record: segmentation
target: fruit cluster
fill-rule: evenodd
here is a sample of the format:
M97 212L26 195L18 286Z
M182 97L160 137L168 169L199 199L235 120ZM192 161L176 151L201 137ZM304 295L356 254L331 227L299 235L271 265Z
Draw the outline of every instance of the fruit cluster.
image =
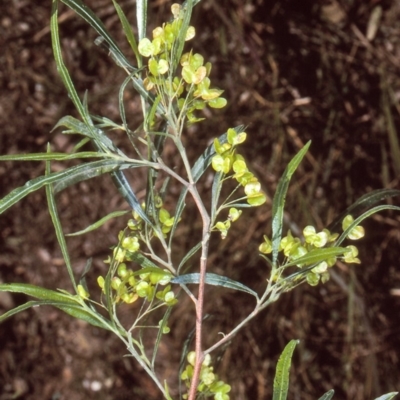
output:
M303 230L304 240L293 236L289 229L287 236L281 239L279 249L284 255L288 263L299 259L307 254L311 251L320 248L332 246L340 234L334 233L332 234L329 230L325 229L318 233L313 226L306 226ZM320 262L307 273L307 281L310 285L314 286L318 284L320 279L324 284L329 278L328 268L334 266L338 257L332 257ZM344 262L351 263L360 263L358 257L358 249L353 245L349 245L342 258ZM347 238L354 240L362 238L365 234L364 228L360 226L356 226L348 233ZM260 253L265 254L272 253L272 241L265 235L264 240L259 247ZM354 219L350 214L343 219L342 226L344 231L353 223ZM308 265L302 263L296 264L300 269Z
M187 117L189 122L193 123L203 120L194 115L195 110L200 110L207 106L214 108L223 108L227 103L226 99L220 97L224 91L210 87L211 83L210 79L211 63L204 63L204 57L200 54L191 51L183 54L179 59L180 71L179 77L174 74L178 63L175 59L182 37L183 11L180 5L174 3L171 8L174 17L172 22L165 23L160 27L155 28L152 33L153 39L143 38L138 45L138 51L144 57L149 58L148 65L148 74L144 81L144 87L149 91L154 90L158 96L158 100L163 104L164 108L168 110L175 106ZM186 32L185 41L192 39L195 35L195 27L189 26Z

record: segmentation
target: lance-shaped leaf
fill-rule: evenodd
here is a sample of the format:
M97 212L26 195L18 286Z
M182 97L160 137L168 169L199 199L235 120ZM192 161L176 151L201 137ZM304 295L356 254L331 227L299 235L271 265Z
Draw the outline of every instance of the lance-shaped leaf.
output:
M147 223L152 229L156 229L154 225L143 210L139 201L138 200L125 176L120 170L116 172L111 172L111 177L115 185L123 197L128 203L133 210L139 215L141 219ZM152 165L158 167L158 165L153 163L148 162L144 162L148 166Z
M284 350L279 358L277 366L274 380L273 395L273 400L286 400L289 386L289 378L291 362L293 352L296 346L299 342L299 340L291 340L286 346Z
M65 236L77 236L82 235L95 230L99 228L107 222L112 219L117 218L128 213L128 211L116 211L107 215L84 229L73 233L68 234Z
M163 329L167 326L168 320L172 310L172 307L168 307L168 308L159 324L159 327L156 340L154 344L153 353L151 361L151 365L153 369L155 364L157 354L161 341L162 338L164 334Z
M61 304L60 302L56 302L49 300L48 301L44 300L39 300L41 301L29 301L6 312L0 315L0 323L13 316L32 307L37 307L43 305L48 305L55 306ZM0 287L0 291L2 291L1 289Z
M297 265L307 266L312 264L316 264L334 257L341 256L345 253L349 251L349 249L340 247L331 247L327 248L318 248L310 250L308 253L287 263L283 264L286 267Z
M273 266L276 266L278 258L279 247L282 235L283 216L286 196L290 181L293 174L305 155L311 143L310 140L297 154L290 162L287 166L279 182L274 196L272 210L272 245L273 249L272 254L272 262Z
M142 58L138 51L137 42L136 42L132 28L125 14L122 9L119 5L115 0L113 0L113 3L116 10L120 19L125 35L136 57L137 62L140 68Z
M258 296L256 292L244 285L227 277L212 273L205 273L205 283L209 285L224 287L244 292L252 295L258 299ZM192 273L178 276L172 279L171 282L177 284L200 284L200 273Z
M159 267L154 263L142 254L140 253L133 253L131 256L133 261L140 265L143 268L156 268L160 269L160 267Z
M222 180L225 176L226 175L221 172L216 172L214 176L212 187L211 196L211 221L215 220L218 207L218 204L222 187Z
M61 249L62 253L72 285L77 293L77 288L71 263L67 246L60 219L59 218L56 204L55 200L54 195L53 185L46 185L46 197L47 199L49 212L55 229L57 239ZM46 166L45 175L47 177L51 174L50 169L50 162L46 162ZM48 145L48 151L50 151L50 145Z
M11 283L9 284L0 284L0 291L15 293L20 293L39 299L39 301L30 301L0 316L0 322L14 314L34 306L43 305L51 305L60 309L73 317L81 319L93 325L110 330L110 325L101 315L96 312L91 310L83 304L81 299L77 296L65 292L61 292L48 289L29 284L19 283Z
M179 273L181 269L192 256L197 252L198 252L201 247L202 243L203 242L198 242L193 248L187 252L180 262L178 268L178 273Z
M119 160L100 160L81 165L75 166L63 171L51 173L47 176L42 176L31 180L25 183L25 185L15 189L3 198L0 201L0 214L29 194L45 186L56 182L60 182L59 189L64 188L73 183L77 182L107 173L117 168L130 168L131 165L125 161ZM144 165L138 161L132 165L140 166Z
M44 288L29 284L23 283L8 283L6 284L0 284L0 291L15 293L21 293L41 300L64 303L73 305L78 304L78 301L76 300L74 295L64 292L56 291Z
M0 161L62 161L75 159L96 158L109 158L108 154L97 152L83 152L68 154L66 153L50 152L48 153L44 153L22 154L12 154L0 156Z
M78 305L62 304L54 305L58 308L73 317L83 320L88 323L94 326L99 327L103 329L109 330L113 330L110 324L104 318L104 317L88 308L83 308L82 306Z
M74 167L68 168L69 173L65 174L62 178L57 180L57 182L54 186L54 192L57 193L74 184L105 174L112 174L117 170L122 169L142 167L146 164L134 161L132 163L128 163L124 160L101 160L99 161L91 162Z
M91 118L87 113L77 93L71 78L67 69L63 61L58 26L58 0L53 0L51 20L50 25L51 37L52 41L53 53L57 68L57 70L67 90L68 94L81 117L85 122L88 126L92 126ZM93 137L95 134L93 131Z

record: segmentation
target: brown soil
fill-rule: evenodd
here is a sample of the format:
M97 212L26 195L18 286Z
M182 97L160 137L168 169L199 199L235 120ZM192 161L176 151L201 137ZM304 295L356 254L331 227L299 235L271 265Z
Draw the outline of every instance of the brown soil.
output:
M205 0L196 7L193 22L198 32L193 47L213 63L212 79L215 85L224 89L229 105L224 111L212 111L212 117L187 133L187 149L194 159L213 137L238 124L247 125L248 139L243 151L266 191L272 195L284 167L303 144L312 138L312 147L295 178L288 197L286 221L293 230L311 223L321 229L361 195L377 188L399 188L399 164L389 132L399 128L400 7L397 1L383 0L326 2L281 0L273 1ZM316 288L301 287L286 295L243 330L229 346L216 369L219 375L232 385L232 399L271 399L272 381L277 358L289 339L301 339L293 360L290 398L315 399L334 387L337 399L368 399L399 389L400 231L400 215L385 212L365 222L367 237L359 242L361 266L337 265L329 282ZM154 385L113 336L46 306L21 313L0 324L0 399L160 399ZM76 115L58 76L53 62L49 30L50 1L13 0L0 5L0 123L0 154L43 152L48 141L56 151L69 151L78 139L51 129L63 115ZM0 217L0 282L27 282L53 289L71 289L46 205L44 190L36 192L14 206ZM60 14L60 30L66 61L80 94L88 90L90 113L118 120L118 91L125 74L93 42L97 34L64 6ZM270 208L262 207L241 218L226 241L214 238L209 269L236 279L259 291L267 275L266 265L258 258L257 249L263 234L270 234ZM107 176L72 186L58 195L60 215L66 232L81 230L114 209L128 209ZM106 272L105 260L124 221L118 220L107 224L94 233L67 240L78 278L90 257L94 260L88 279L89 287L96 293L96 277ZM220 331L227 331L253 307L251 298L225 290L209 289L206 311L212 315L206 323L206 342L213 342ZM160 374L172 380L177 370L182 344L195 324L190 302L183 301L170 321L171 330L160 350ZM0 166L0 196L44 173L44 163L2 162ZM124 49L129 53L110 0L88 1ZM149 13L152 27L169 18L169 1L153 1ZM182 253L193 245L198 220L188 220L189 232L182 229L178 247ZM0 293L0 313L26 302L25 296ZM378 5L383 11L376 36L367 39L368 20ZM136 122L140 116L136 97L131 92L126 97L130 120ZM129 176L137 193L144 193L143 172ZM122 0L121 5L134 22L134 3ZM122 134L115 134L116 143L127 150L129 143ZM165 156L174 163L175 152L167 147ZM123 318L129 320L133 309L123 310ZM205 181L203 189L206 195L209 189Z

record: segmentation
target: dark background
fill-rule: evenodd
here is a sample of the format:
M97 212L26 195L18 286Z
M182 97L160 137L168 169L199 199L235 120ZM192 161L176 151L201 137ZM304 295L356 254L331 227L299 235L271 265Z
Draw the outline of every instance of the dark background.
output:
M204 0L196 7L192 23L198 32L191 45L213 63L212 84L223 89L230 104L224 109L207 113L210 118L186 132L186 147L193 160L214 137L239 124L247 125L248 140L241 149L268 194L273 195L278 180L289 160L311 138L312 146L297 173L288 194L286 221L292 231L313 223L320 230L361 195L378 188L399 188L400 163L397 131L399 127L400 7L399 1L351 0L337 2L282 0L272 1ZM274 370L279 355L289 340L300 339L292 364L290 399L315 399L334 387L337 399L369 399L400 388L399 342L400 278L400 217L388 211L365 221L366 237L358 243L362 265L335 266L330 282L315 288L301 287L281 298L239 333L215 368L219 375L233 387L231 399L271 399ZM49 308L36 308L12 317L0 326L0 399L160 399L155 386L132 359L121 357L127 352L115 337ZM70 151L78 139L51 129L63 115L76 115L57 74L52 55L49 29L50 1L8 0L0 5L0 154L43 152L48 141L56 151ZM11 208L0 219L0 281L5 282L26 282L51 288L71 289L47 210L44 191L38 191ZM117 96L125 74L93 43L96 33L64 6L60 12L60 30L66 63L81 95L88 89L90 112L119 121ZM223 273L260 291L269 269L258 257L257 248L264 234L270 234L270 206L264 206L244 214L224 241L214 236L209 271ZM82 229L115 209L127 209L107 176L76 185L59 194L59 210L66 233ZM106 271L104 260L126 220L112 221L94 233L68 240L76 275L82 272L88 257L94 257L88 285L96 292L95 279ZM212 343L220 331L227 331L254 307L251 298L225 290L208 289L206 311L212 315L206 324L206 341ZM170 320L171 331L160 349L160 374L174 383L182 344L195 323L191 302L183 300ZM0 192L1 196L44 172L44 163L1 162L0 167ZM88 1L124 50L130 54L110 0ZM193 245L200 221L187 215L187 226L182 226L177 247L182 253ZM150 1L149 30L170 18L170 1ZM128 91L125 97L129 118L133 124L141 119L136 94ZM374 39L367 40L368 22L377 5L384 10ZM0 310L5 311L26 301L24 296L0 294ZM136 191L143 196L145 185L142 172L129 176ZM120 1L134 26L136 5L131 1ZM129 152L129 143L122 133L115 132L113 139ZM166 147L166 158L173 164L177 158L174 149ZM123 310L123 318L131 318L132 308ZM209 194L209 184L204 181L201 190ZM64 168L58 162L52 168Z

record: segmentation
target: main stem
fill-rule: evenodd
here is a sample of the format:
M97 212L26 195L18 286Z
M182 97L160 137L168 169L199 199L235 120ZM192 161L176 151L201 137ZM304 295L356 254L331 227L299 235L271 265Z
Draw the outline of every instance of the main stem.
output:
M193 375L189 392L188 400L195 400L198 386L202 363L204 359L204 356L202 348L202 328L206 271L209 248L210 232L210 226L211 222L210 217L198 192L193 177L190 164L187 158L187 154L181 141L178 137L175 142L182 158L188 178L189 184L187 187L190 194L195 202L201 216L203 224L202 235L202 250L200 260L200 271L199 290L197 300L195 301L196 315L195 340L195 362Z
M195 400L198 386L202 363L204 359L204 356L202 348L202 331L203 313L205 284L205 280L209 247L210 231L210 218L201 200L195 187L191 186L189 190L193 197L197 205L203 220L202 245L202 250L200 260L200 271L199 290L197 300L195 303L196 310L195 345L195 355L196 353L194 370L189 393L189 400Z

